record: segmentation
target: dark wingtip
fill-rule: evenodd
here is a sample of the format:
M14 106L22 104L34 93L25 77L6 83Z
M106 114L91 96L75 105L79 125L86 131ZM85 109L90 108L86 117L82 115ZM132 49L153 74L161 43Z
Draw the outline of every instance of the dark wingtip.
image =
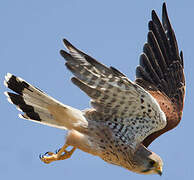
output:
M72 77L71 79L72 83L78 87L85 92L88 93L88 91L90 88L82 82L82 81L75 77Z
M65 46L66 46L68 50L73 49L77 50L67 39L63 39L63 42Z
M68 41L68 40L64 38L63 41L63 43L67 46L72 44Z
M64 57L65 52L64 54L65 51L61 49L60 52L59 50L60 55Z
M166 7L166 3L163 3L162 10L162 17L168 17L167 8Z
M78 84L78 82L80 82L76 77L72 77L71 80L74 84Z
M72 56L70 54L63 50L60 50L60 55L67 61L68 61L72 60Z
M155 16L157 16L156 12L154 11L156 10L152 10L151 15L153 20Z
M165 10L166 12L166 3L164 2L162 7L164 11Z
M148 29L151 30L153 29L153 21L149 21L148 25Z
M153 10L152 11L152 21L157 24L159 24L160 21L158 16L156 12Z

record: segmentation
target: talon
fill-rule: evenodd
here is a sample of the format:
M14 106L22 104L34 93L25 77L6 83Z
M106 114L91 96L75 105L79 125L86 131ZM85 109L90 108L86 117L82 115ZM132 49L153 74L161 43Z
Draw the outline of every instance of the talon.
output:
M49 151L45 153L44 154L45 157L49 152Z
M45 153L44 156L51 156L55 154L56 153L50 152L49 151Z
M56 149L56 153L50 152L46 152L44 155L40 154L39 156L40 160L47 164L48 164L54 161L67 159L71 157L71 156L75 150L77 148L73 147L72 150L68 151L65 149L69 146L65 145L63 147L57 150Z
M60 148L56 150L55 153L57 154L61 149L62 148Z
M43 158L43 154L40 154L39 157L41 160Z

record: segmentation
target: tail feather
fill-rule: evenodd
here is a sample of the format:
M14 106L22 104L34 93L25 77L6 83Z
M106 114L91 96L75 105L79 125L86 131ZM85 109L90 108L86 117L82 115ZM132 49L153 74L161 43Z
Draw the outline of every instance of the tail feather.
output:
M10 102L16 105L18 109L19 110L26 113L26 114L30 119L34 119L38 121L41 121L39 114L36 112L35 111L35 106L31 106L30 104L28 105L26 104L22 96L20 95L8 92L5 92L5 94L8 98L9 102Z
M45 93L37 88L24 81L24 80L9 73L5 76L5 80L4 82L5 86L14 91L15 93L8 92L4 92L7 97L9 102L17 106L18 110L19 110L25 113L24 114L20 114L19 117L39 123L64 129L75 129L82 124L86 125L88 123L87 122L83 115L81 111L73 108L69 106L63 104L49 96Z

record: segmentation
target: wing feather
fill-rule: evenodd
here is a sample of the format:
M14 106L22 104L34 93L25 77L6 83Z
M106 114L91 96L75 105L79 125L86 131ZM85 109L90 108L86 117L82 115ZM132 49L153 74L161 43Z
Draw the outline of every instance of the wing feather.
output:
M158 115L156 115L158 112L162 117L167 116L167 124L164 129L165 119L164 117L161 124L158 119L157 121L160 125L155 125L153 129L145 130L145 134L138 133L133 130L129 130L134 137L132 139L137 141L142 140L144 145L147 146L157 137L163 133L175 127L179 122L181 118L184 100L185 88L185 81L183 69L183 55L182 50L179 55L178 47L174 32L171 26L168 16L165 3L163 4L162 19L162 24L154 10L152 12L152 20L148 23L149 30L146 43L143 48L143 52L140 57L140 64L136 70L136 79L135 83L131 82L126 76L114 67L109 68L99 62L90 56L79 50L66 40L64 38L64 43L69 51L69 53L61 49L61 55L67 60L66 64L67 68L76 76L72 80L72 82L85 92L89 96L91 97L91 104L100 115L104 114L104 117L111 116L117 116L117 118L124 118L129 126L132 127L131 123L132 121L139 122L135 117L147 119L157 119ZM152 105L155 113L151 115L147 112ZM145 103L143 107L141 103Z
M61 49L61 55L67 60L66 67L76 76L72 78L72 82L88 95L92 99L91 104L95 110L95 114L97 114L102 117L101 121L112 121L110 128L118 126L115 124L113 127L114 119L124 119L119 123L125 126L128 130L128 134L119 134L118 132L114 132L122 139L128 138L128 142L130 142L132 147L136 147L140 143L150 134L161 129L166 125L166 121L164 113L161 110L158 104L151 95L138 85L129 80L126 76L114 67L109 68L102 64L98 62L98 61L82 52L69 43L66 39L64 43L69 51L68 53ZM154 69L152 69L153 73L155 73ZM90 119L94 121L97 119ZM145 126L142 122L146 123ZM157 122L156 124L152 122ZM109 123L106 124L109 126Z
M149 30L147 39L147 43L145 43L143 50L143 55L140 56L140 66L137 67L136 72L136 81L134 81L152 94L156 99L160 105L161 109L165 112L167 119L167 125L164 129L149 136L143 142L146 147L156 138L165 132L177 126L181 119L184 102L185 88L185 81L183 69L183 55L182 50L179 55L178 47L175 35L169 20L167 12L165 3L164 2L162 13L162 24L160 21L155 11L152 11L152 20L148 23ZM166 107L168 103L168 108ZM171 109L171 111L168 110Z

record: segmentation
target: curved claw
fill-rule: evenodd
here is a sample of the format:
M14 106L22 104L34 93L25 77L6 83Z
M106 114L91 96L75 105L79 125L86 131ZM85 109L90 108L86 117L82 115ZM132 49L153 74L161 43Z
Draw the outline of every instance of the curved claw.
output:
M45 154L44 152L44 156L48 155L49 153L49 152L48 150Z
M46 157L48 157L54 155L56 153L50 152L49 151L43 154L40 154L39 157L41 160L45 158Z
M40 154L39 157L41 159L45 156L42 154Z
M53 152L49 152L49 151L45 153L44 156L50 156L54 154Z
M40 160L45 163L48 164L54 161L67 159L71 157L71 156L75 150L77 148L73 147L72 150L68 151L65 149L69 146L65 144L61 149L56 150L56 153L50 152L46 152L46 153L42 155L41 153L39 156Z
M62 148L60 148L56 150L55 153L57 154L61 149Z

